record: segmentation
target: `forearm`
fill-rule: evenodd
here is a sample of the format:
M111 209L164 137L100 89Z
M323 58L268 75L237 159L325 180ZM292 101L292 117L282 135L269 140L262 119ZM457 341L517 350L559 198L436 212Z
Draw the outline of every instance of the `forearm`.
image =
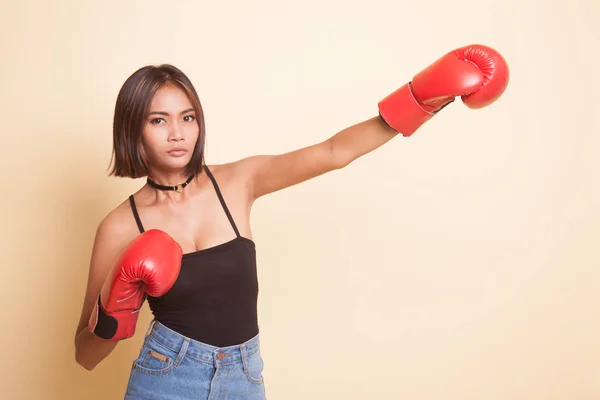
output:
M339 132L330 138L333 157L337 160L336 162L341 166L347 165L358 158L380 147L395 137L398 133L387 125L379 116L377 116L351 126Z
M113 351L119 341L101 339L85 327L77 336L75 340L75 357L78 364L91 371L93 369Z

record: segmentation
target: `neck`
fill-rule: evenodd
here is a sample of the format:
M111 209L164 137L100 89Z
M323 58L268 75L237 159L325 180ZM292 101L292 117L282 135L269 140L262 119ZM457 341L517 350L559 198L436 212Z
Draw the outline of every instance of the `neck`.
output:
M157 192L170 193L181 193L191 182L191 177L180 171L172 173L166 172L155 172L151 171L147 178L147 182L150 187Z
M178 185L186 181L190 177L183 170L179 171L157 171L149 170L148 178L158 184L168 186L173 186Z

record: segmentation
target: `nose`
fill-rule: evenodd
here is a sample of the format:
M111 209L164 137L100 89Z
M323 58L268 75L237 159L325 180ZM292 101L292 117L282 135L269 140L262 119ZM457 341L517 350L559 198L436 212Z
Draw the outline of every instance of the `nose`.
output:
M179 124L180 123L173 123L169 132L169 141L180 141L184 139L181 128Z

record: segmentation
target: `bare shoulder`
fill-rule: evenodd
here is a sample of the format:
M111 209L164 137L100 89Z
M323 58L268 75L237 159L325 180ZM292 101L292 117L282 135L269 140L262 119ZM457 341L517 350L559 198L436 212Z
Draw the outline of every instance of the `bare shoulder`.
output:
M117 242L118 243L128 242L140 233L139 231L128 199L121 203L107 214L100 222L97 229L97 239L100 239L104 242L113 243Z
M230 162L221 164L206 165L215 176L218 174L228 181L246 182L251 174L252 168L260 162L260 156L252 156Z
M248 199L250 199L252 181L252 169L260 160L256 157L249 157L243 159L221 164L207 165L208 168L217 181L219 185L223 190L231 193L235 193L236 196L242 196Z
M138 229L128 198L112 210L100 221L97 228L92 251L92 261L91 265L92 273L104 274L119 254L140 232Z

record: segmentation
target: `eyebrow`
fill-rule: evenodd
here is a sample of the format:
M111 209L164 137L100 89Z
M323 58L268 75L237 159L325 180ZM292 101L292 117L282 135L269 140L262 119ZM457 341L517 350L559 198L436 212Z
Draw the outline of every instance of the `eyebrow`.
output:
M169 114L169 113L162 111L152 111L147 115L154 115L152 114L163 115L168 116ZM196 111L192 108L185 110L180 113L180 115L183 114L194 111Z

